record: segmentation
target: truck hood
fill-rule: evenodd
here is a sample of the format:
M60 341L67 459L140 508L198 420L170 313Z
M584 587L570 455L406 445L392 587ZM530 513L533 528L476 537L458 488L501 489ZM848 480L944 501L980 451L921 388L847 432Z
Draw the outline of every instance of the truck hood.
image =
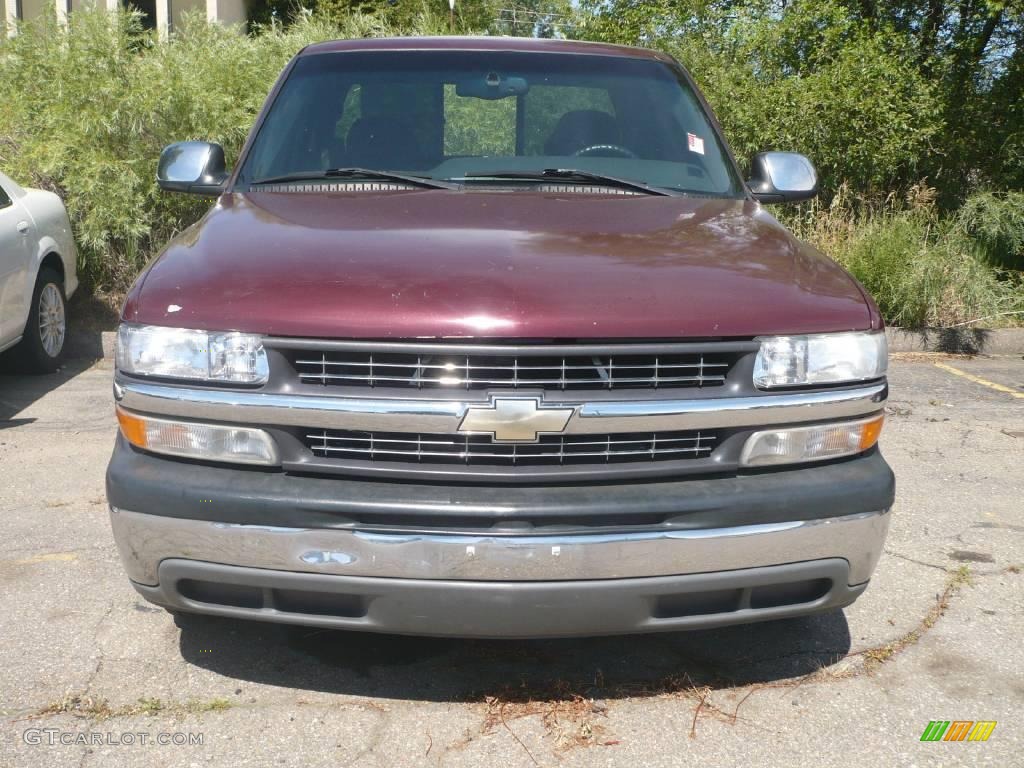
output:
M418 190L397 192L297 193L236 193L224 195L202 221L174 239L138 281L125 305L124 319L149 324L324 338L393 338L498 337L524 339L712 338L865 329L880 325L875 308L855 281L836 264L796 239L752 201L695 198L523 192Z

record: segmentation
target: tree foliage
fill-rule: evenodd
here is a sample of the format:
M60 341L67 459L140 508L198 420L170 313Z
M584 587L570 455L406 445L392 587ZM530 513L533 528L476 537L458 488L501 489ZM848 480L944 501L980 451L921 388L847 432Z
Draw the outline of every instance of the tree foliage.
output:
M583 0L580 36L669 49L689 66L718 112L734 146L743 154L769 148L805 150L822 167L828 191L846 181L859 195L878 196L926 177L937 188L946 207L956 206L972 191L984 188L1012 189L1024 187L1024 0Z
M447 0L250 0L250 21L264 25L276 22L288 22L304 11L335 23L346 24L354 17L371 17L390 28L401 30L423 25L423 19L431 19L437 34L455 33L460 34L489 32L494 34L550 37L561 33L572 15L571 0L456 0L453 13Z

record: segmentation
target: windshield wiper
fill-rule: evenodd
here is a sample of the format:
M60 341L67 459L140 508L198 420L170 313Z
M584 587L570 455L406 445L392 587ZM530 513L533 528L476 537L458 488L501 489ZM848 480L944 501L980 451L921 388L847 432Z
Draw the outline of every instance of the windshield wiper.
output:
M539 171L518 170L500 171L490 171L470 172L465 174L465 178L483 178L537 180L541 181L556 180L587 182L608 186L638 191L653 195L673 196L679 194L664 188L652 186L642 182L601 174L579 169L549 168Z
M304 171L254 180L251 184L257 185L338 178L358 180L359 179L389 181L400 182L419 187L436 189L456 189L457 185L428 177L355 167L349 168L337 168L320 171Z

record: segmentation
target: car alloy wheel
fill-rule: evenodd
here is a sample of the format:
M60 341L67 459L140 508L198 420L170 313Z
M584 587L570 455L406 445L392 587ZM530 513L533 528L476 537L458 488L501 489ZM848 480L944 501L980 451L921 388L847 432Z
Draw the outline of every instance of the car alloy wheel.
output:
M66 332L66 319L64 302L58 287L52 283L46 283L39 297L39 310L38 314L40 339L43 350L51 359L59 356L64 344Z

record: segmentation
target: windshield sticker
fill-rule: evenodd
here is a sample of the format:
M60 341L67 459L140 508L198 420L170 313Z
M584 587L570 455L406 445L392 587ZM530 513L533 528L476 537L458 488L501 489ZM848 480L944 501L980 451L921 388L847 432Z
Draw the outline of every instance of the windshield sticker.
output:
M703 139L692 133L687 133L688 143L688 147L690 151L703 155L705 154L704 143Z

